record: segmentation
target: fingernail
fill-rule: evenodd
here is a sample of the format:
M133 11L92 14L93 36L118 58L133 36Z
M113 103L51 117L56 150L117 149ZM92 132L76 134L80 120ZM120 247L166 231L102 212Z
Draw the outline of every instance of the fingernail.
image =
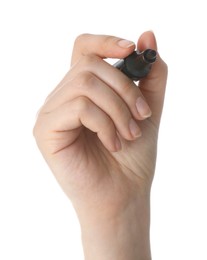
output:
M141 135L141 131L136 122L134 121L136 120L130 119L129 126L130 131L132 135L132 136L136 138L136 137L140 137Z
M152 113L148 105L145 100L141 97L138 97L138 98L136 102L136 106L137 110L141 117L146 118L150 117L152 114Z
M119 40L117 44L121 47L124 48L128 48L136 44L134 42L123 39L121 40Z

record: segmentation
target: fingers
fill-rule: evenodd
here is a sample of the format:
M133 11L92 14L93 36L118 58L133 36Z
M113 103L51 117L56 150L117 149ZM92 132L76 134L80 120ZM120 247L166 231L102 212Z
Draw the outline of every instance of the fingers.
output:
M92 102L88 98L80 96L63 104L53 111L40 117L38 124L43 129L38 129L42 133L46 133L47 135L47 139L50 139L51 134L51 139L58 141L53 141L52 146L50 149L50 153L54 154L62 149L64 149L72 144L76 140L82 126L97 134L102 143L108 150L112 151L116 151L121 149L121 144L119 139L116 133L116 128L113 122L110 117ZM54 129L50 135L48 129Z
M111 36L99 35L94 35L86 34L78 37L74 46L74 53L73 57L72 62L76 62L83 56L97 55L102 58L105 57L124 57L131 53L135 46L128 44L126 44L125 48L121 47L119 43L122 42L127 43L125 40L123 41L119 38ZM148 76L140 81L139 86L150 107L153 112L153 116L152 118L156 123L159 123L163 106L165 90L166 83L167 77L167 67L165 63L158 54L157 61L153 65L152 69ZM157 45L156 40L154 35L151 31L147 31L141 35L138 41L138 49L141 50L148 48L157 49Z
M135 83L120 71L98 57L93 55L90 55L83 57L76 68L75 73L72 69L71 74L72 77L83 71L90 71L102 80L108 86L116 92L125 102L129 108L132 114L136 119L141 120L146 118L150 116L151 112L149 107L145 101L145 99L141 92Z
M141 92L133 82L125 75L117 69L112 66L98 57L93 55L89 55L83 57L71 70L66 80L69 83L65 83L59 90L59 94L52 97L51 95L50 99L47 105L51 107L58 106L61 102L65 101L69 98L74 98L78 95L84 95L92 99L94 103L99 104L103 109L102 103L107 102L112 108L113 106L120 107L120 98L122 99L128 108L135 119L139 120L143 120L151 115L151 111L143 96ZM59 99L60 95L63 98ZM121 106L124 108L124 105Z
M131 52L130 47L133 51L134 45L125 41L115 37L95 36L84 35L85 41L85 45L81 46L81 44L76 42L75 47L78 51L74 50L81 59L77 62L55 90L48 98L42 110L43 114L52 114L59 110L64 104L70 104L72 109L75 104L71 101L82 97L95 106L94 111L98 111L93 115L98 114L98 119L92 116L93 125L86 123L91 118L88 116L82 117L78 114L74 113L79 120L74 126L72 123L74 121L68 118L68 124L66 126L59 124L59 128L56 128L55 132L70 131L70 138L69 142L75 138L71 131L83 125L87 128L97 133L99 138L108 149L112 150L115 146L119 146L117 140L114 136L114 129L111 135L106 131L106 127L101 127L104 130L96 129L95 125L102 117L104 122L106 117L110 119L116 132L117 131L121 137L127 140L133 140L141 135L141 131L134 118L140 120L147 118L151 115L151 111L139 89L130 79L121 72L106 62L102 60L101 56L108 55L115 51L115 55L119 55L124 53ZM61 115L55 117L60 118L67 118L65 112ZM95 37L97 41L91 41ZM118 48L121 41L122 46ZM91 113L86 114L91 116ZM107 128L112 130L112 127ZM100 54L97 56L93 54ZM72 113L73 109L69 111ZM123 47L125 43L125 48Z
M73 53L71 63L72 65L78 61L82 56L94 54L102 58L122 58L130 54L135 48L135 44L131 41L116 37L112 36L104 35L83 34L78 37L77 38L74 44Z
M72 59L73 66L58 86L47 99L40 113L39 120L45 119L38 125L44 128L45 133L50 132L58 137L52 139L58 141L53 143L53 152L57 150L73 143L81 133L88 129L93 132L95 132L103 144L108 150L113 151L119 150L121 146L118 135L127 140L133 140L141 135L141 131L136 120L142 120L150 116L152 107L154 120L158 122L160 117L164 98L164 89L166 81L166 66L159 56L147 78L140 81L139 88L126 76L121 72L103 60L104 57L110 57L123 58L132 52L135 47L133 43L116 37L100 35L90 35L86 34L78 37L75 43ZM139 38L138 45L138 49L151 48L156 49L156 40L152 32L147 32ZM63 145L61 140L65 140Z
M55 96L51 97L47 102L46 106L43 112L46 113L49 111L52 111L61 106L61 104L80 97L86 97L109 116L112 120L116 128L119 133L123 138L128 140L132 140L137 137L140 136L141 132L138 126L133 117L129 108L122 98L111 88L104 82L97 77L91 72L83 72L78 74L78 76L71 80L66 84L57 92Z

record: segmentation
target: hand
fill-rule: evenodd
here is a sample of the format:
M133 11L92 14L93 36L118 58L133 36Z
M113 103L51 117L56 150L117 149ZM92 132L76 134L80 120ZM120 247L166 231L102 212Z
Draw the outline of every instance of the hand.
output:
M155 167L157 139L159 126L163 104L167 75L167 66L159 56L149 75L139 82L139 88L121 72L106 62L103 58L123 58L130 54L135 48L135 44L113 36L95 35L86 34L78 37L74 45L70 70L52 93L47 98L39 113L34 130L34 136L43 155L61 186L72 202L77 213L82 229L85 254L87 259L149 259L149 244L148 240L149 224L149 195ZM116 244L113 230L125 227L127 231L129 225L138 227L137 221L143 225L138 232L131 230L130 239L138 240L131 245L128 238L123 238ZM156 49L156 41L152 32L145 32L138 40L138 50L149 48ZM117 256L123 248L127 246L127 253ZM133 248L129 254L128 246Z

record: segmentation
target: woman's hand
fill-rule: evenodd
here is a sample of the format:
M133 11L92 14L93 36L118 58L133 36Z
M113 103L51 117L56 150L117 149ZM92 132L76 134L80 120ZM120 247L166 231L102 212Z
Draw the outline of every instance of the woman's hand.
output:
M167 74L167 67L159 55L148 76L139 82L139 87L121 72L106 62L104 58L122 58L127 56L135 49L135 45L131 42L112 36L84 34L78 37L75 42L72 56L71 69L60 83L48 97L40 110L34 129L34 135L38 145L44 157L61 186L72 202L77 213L81 225L83 236L83 241L86 259L128 259L149 259L150 255L149 242L149 204L150 188L154 173L156 158L156 149L159 125L163 105ZM156 41L152 32L145 32L139 39L137 49L142 50L147 48L156 49Z

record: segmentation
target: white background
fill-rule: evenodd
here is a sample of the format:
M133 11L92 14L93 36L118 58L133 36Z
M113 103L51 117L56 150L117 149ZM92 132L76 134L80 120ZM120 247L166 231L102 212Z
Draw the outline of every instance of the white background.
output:
M19 259L24 260L49 260L83 259L79 226L72 206L56 182L36 147L32 134L36 113L47 95L57 84L68 70L74 38L81 33L111 34L135 41L144 30L153 30L157 37L159 51L169 68L169 76L164 110L160 133L156 175L152 190L152 209L151 234L152 254L154 260L184 260L207 259L207 210L207 160L206 156L207 140L206 108L207 68L206 6L204 0L190 1L134 0L120 1L60 0L56 1L42 0L31 1L0 0L0 194L0 259L5 260Z

